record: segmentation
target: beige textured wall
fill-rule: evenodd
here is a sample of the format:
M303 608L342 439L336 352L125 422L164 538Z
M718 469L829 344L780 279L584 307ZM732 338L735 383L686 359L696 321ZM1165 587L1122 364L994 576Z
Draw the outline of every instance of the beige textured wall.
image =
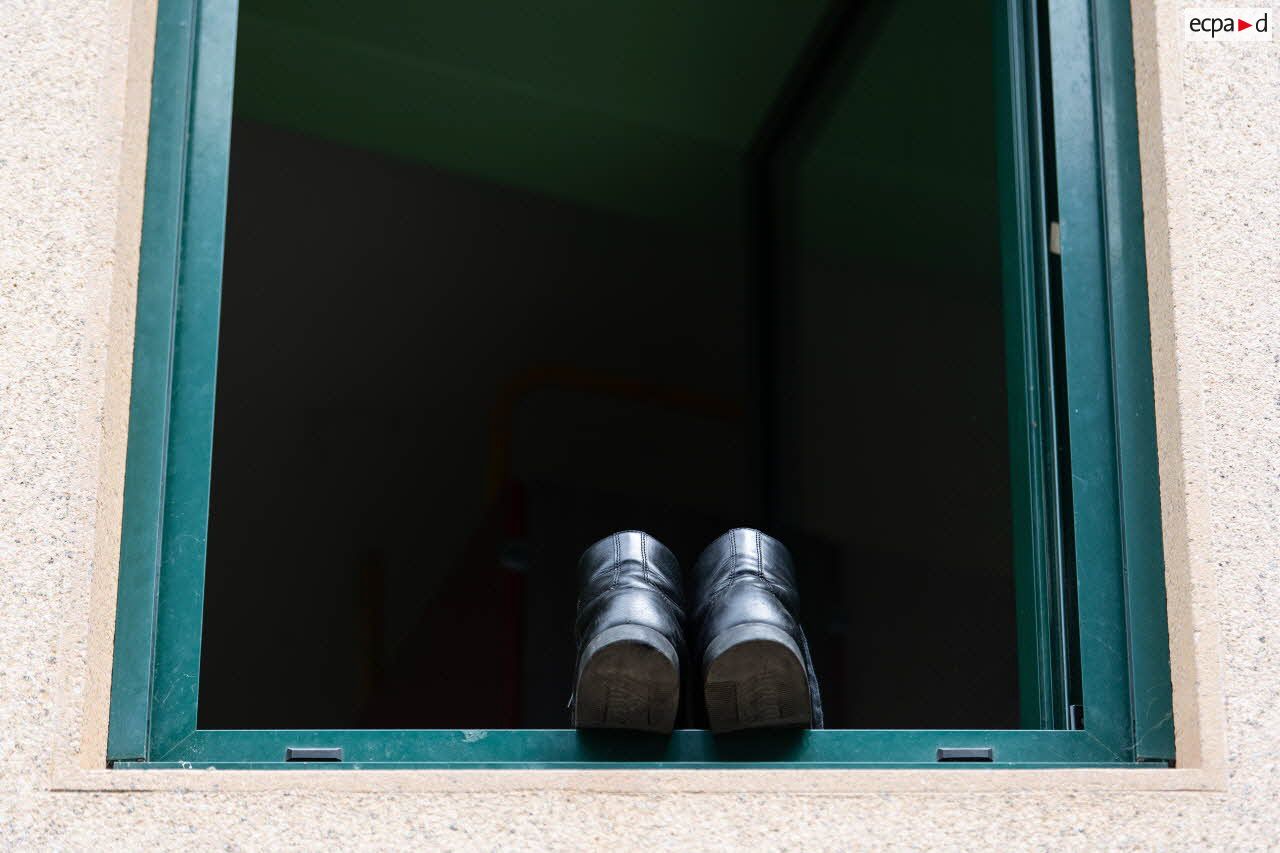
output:
M1113 774L541 777L550 786L530 791L529 777L329 774L309 791L314 774L245 781L231 774L110 774L101 765L153 9L147 0L0 0L0 846L385 847L406 842L449 847L606 845L847 847L874 844L959 846L1006 842L1021 847L1262 847L1280 845L1280 39L1269 44L1183 43L1179 3L1135 4L1149 252L1180 754L1182 764L1199 770ZM109 791L122 777L147 775L156 791Z

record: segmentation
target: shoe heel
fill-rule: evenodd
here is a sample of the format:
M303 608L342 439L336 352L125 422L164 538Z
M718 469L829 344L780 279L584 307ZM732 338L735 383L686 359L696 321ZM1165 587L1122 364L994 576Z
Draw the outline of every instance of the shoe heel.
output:
M679 702L679 658L673 645L658 631L640 625L628 624L607 629L591 640L583 651L578 668L574 697L574 727L624 729L664 733L672 731Z
M703 663L705 701L711 730L718 733L760 728L809 727L812 721L812 710L808 679L803 657L796 643L786 632L768 624L748 623L725 630L708 644Z

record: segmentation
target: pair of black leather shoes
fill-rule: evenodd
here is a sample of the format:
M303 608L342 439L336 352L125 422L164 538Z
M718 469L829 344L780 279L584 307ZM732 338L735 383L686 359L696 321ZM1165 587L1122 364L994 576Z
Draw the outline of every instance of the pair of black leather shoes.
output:
M579 563L580 591L576 629L578 651L574 694L571 703L574 727L630 729L666 733L673 729L681 704L682 682L687 695L701 689L708 727L717 732L776 727L822 727L821 702L805 636L797 618L798 602L792 556L781 543L756 529L730 530L706 548L693 567L693 620L686 621L684 583L678 561L664 545L641 531L622 531L587 548ZM686 641L686 624L696 633Z

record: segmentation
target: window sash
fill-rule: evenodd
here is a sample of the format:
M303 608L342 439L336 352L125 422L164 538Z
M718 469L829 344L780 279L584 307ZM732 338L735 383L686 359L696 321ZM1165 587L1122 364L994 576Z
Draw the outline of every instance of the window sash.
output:
M1009 340L1019 606L1035 618L1019 620L1024 717L1042 727L1003 731L849 730L762 733L726 740L702 731L678 731L667 739L622 739L567 730L200 731L196 722L217 344L237 13L235 0L159 0L108 748L115 766L176 767L646 766L951 767L1124 765L1173 759L1172 720L1130 32L1127 5L1078 0L1053 3L1049 16L1059 206L1066 389L1053 389L1048 368L1047 252L1044 210L1034 3L1008 0L998 60L1009 72L1000 97L1008 115L1000 166L1009 193L1003 213ZM1060 613L1062 510L1057 503L1053 419L1044 415L1065 390L1070 448L1069 500L1075 555L1085 730L1067 730L1065 623ZM341 764L283 763L287 747L343 747ZM940 747L991 747L992 763L938 763Z

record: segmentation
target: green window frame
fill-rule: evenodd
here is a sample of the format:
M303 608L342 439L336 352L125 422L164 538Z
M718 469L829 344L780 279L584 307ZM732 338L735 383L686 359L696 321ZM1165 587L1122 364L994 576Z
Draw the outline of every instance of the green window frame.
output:
M237 10L235 0L160 0L157 23L107 758L112 767L314 768L513 767L968 767L1171 766L1174 743L1129 5L1105 0L1008 0L997 17L1002 219L1023 729L1015 730L821 730L720 738L693 729L654 739L560 730L199 730L197 711L204 574ZM321 764L286 761L288 749L341 747L343 760ZM1060 250L1049 248L1049 200L1056 200ZM976 749L990 761L948 762L951 749ZM1048 26L1047 56L1039 32Z

